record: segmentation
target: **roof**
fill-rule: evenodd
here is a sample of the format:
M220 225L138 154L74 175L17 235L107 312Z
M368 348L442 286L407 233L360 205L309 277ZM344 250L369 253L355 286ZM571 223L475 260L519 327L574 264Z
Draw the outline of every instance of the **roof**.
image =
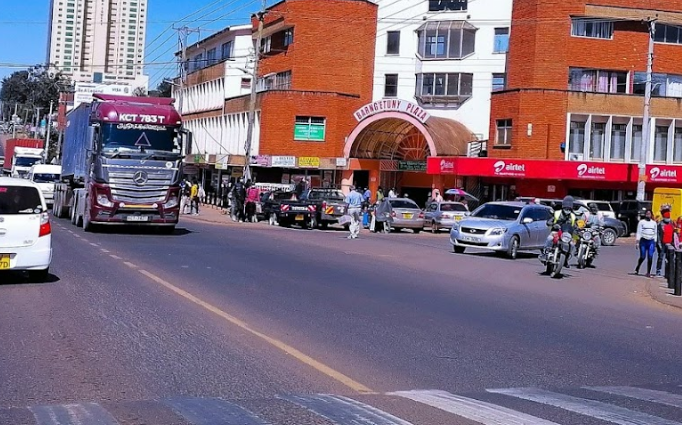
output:
M445 20L439 21L433 20L435 21L428 21L421 25L416 31L432 30L457 29L462 29L477 30L478 28L468 22L464 20Z
M463 124L457 121L447 118L431 116L425 124L425 126L431 135L436 146L436 156L459 156L466 155L468 150L468 143L478 140L477 136Z
M187 50L189 50L199 46L207 43L221 36L230 32L242 31L247 29L252 31L253 28L251 23L243 24L227 27L205 38L198 41L191 45L187 46ZM182 51L176 51L174 55L179 57L182 53Z

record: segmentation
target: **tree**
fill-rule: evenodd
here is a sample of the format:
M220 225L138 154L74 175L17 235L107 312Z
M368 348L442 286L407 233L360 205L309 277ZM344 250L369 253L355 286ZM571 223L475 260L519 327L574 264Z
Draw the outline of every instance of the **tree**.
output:
M168 81L164 80L157 85L156 89L150 92L150 96L157 97L171 97L172 93L172 84Z
M0 99L11 111L9 115L11 116L15 104L19 104L22 109L27 109L29 119L32 120L35 113L35 108L41 108L43 113L47 113L52 100L55 112L58 107L59 93L67 88L70 84L70 80L59 72L54 72L43 65L38 65L27 70L15 72L2 80L0 91Z

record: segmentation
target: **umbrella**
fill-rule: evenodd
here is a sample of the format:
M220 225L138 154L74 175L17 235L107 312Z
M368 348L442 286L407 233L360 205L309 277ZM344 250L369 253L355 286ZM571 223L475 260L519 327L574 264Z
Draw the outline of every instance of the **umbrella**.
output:
M463 197L469 201L478 202L479 202L478 198L461 189L455 188L453 189L449 189L444 193L447 195L452 195L456 196Z

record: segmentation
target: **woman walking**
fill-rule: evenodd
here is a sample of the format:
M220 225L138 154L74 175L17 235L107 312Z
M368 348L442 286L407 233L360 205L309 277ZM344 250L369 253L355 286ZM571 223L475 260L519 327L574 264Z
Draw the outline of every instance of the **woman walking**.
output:
M647 270L646 277L651 277L651 273L653 257L655 250L657 238L657 223L653 219L653 214L651 210L647 210L645 216L638 224L636 236L636 246L639 250L640 254L635 272L636 276L638 274L641 266L645 258L647 259Z

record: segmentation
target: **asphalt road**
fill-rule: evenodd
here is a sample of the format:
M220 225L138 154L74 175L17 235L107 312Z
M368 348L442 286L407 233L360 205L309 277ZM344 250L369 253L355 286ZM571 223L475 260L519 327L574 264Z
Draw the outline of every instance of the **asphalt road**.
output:
M368 235L348 241L342 231L306 231L249 224L214 225L186 218L174 236L137 232L84 233L64 220L56 220L51 283L23 284L21 275L0 275L0 424L98 424L211 425L290 424L389 425L542 424L588 425L605 423L663 425L682 424L682 313L652 302L643 293L642 279L627 275L635 260L632 246L604 248L595 270L568 270L565 278L556 281L540 274L541 266L531 255L514 262L483 253L452 254L445 235Z

